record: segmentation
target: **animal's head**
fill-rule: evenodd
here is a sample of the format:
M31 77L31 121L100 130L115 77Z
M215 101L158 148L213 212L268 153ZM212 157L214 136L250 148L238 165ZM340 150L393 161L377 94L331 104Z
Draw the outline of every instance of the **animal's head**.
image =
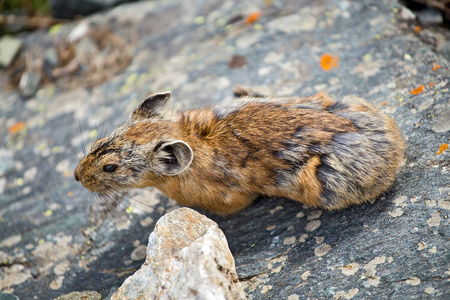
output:
M184 172L191 164L193 157L193 152L189 145L180 139L182 137L172 114L166 111L166 105L171 95L170 91L152 95L145 99L133 113L129 121L113 131L110 136L98 139L93 145L88 154L81 160L74 173L74 178L89 190L101 194L105 194L135 188L141 188L152 185L166 176L175 176Z

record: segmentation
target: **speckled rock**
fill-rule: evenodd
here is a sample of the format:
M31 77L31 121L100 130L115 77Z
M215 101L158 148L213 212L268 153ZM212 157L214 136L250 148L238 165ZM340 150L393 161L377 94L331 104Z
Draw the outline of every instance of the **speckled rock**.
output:
M118 199L117 216L104 219L97 216L95 224L89 223L89 208L96 200L72 177L78 158L94 138L107 134L128 119L132 111L151 92L172 90L175 109L187 109L233 99L233 88L238 85L267 88L276 96L309 95L324 89L336 97L352 94L361 96L395 119L407 141L405 161L392 188L374 202L334 212L317 210L286 199L261 197L243 212L225 218L209 215L225 233L245 294L250 299L444 299L448 291L449 265L450 149L437 154L441 144L450 144L449 118L450 60L439 53L435 41L450 41L450 31L423 27L421 31L416 31L417 21L400 15L403 5L397 0L290 0L278 1L186 0L160 1L141 1L89 17L86 21L128 38L127 47L133 58L121 73L111 76L101 84L88 87L55 83L45 85L26 101L6 84L10 81L5 70L0 70L0 159L7 164L0 167L0 290L26 300L31 294L40 299L52 299L72 291L95 290L105 297L144 264L142 251L157 219L178 206L154 189L133 191ZM41 43L42 50L59 36L66 38L77 24L65 24L57 36L42 31L22 35L24 48ZM325 53L338 58L335 67L326 71L319 62ZM231 69L228 64L234 55L245 57L245 65ZM246 15L256 11L263 12L255 23L245 23ZM22 121L26 125L14 134L9 129ZM303 23L314 18L314 26Z
M102 299L101 294L95 291L85 291L81 292L74 292L64 295L62 295L56 298L55 300L100 300Z
M193 299L247 299L238 280L232 255L228 248L226 238L215 222L189 208L180 208L165 215L155 224L155 229L149 237L146 261L139 270L125 281L111 299Z
M12 294L0 292L0 300L18 300L20 299L16 296Z

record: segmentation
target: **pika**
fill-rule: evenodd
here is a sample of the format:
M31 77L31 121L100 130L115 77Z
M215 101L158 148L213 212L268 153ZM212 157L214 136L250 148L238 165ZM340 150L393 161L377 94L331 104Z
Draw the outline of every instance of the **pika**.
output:
M140 104L126 123L114 130L110 136L98 139L76 168L73 176L86 188L100 196L135 188L155 187L181 205L199 207L221 215L234 213L248 207L257 196L262 195L288 198L318 208L333 210L373 200L390 187L403 160L405 144L400 131L393 120L362 98L348 96L334 100L323 91L310 97L275 97L259 98L248 96L237 99L235 103L179 112L172 112L168 103L172 93L164 92L151 95Z

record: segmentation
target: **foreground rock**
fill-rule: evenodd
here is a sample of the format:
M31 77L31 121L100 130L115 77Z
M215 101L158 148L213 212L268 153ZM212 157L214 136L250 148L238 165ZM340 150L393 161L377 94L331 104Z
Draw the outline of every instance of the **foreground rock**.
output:
M240 284L236 273L234 260L223 233L213 221L191 209L185 208L180 208L162 217L157 223L149 238L146 261L143 265L133 276L129 277L111 299L218 299L246 299L245 295Z
M64 295L62 295L55 299L56 300L101 300L102 298L100 294L94 291L85 291L81 292L74 292Z

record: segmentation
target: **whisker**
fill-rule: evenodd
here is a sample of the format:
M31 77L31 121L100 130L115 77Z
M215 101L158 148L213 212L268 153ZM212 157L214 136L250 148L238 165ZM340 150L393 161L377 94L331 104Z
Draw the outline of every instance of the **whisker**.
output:
M114 188L111 188L113 191L124 197L131 201L135 201L134 202L139 204L145 207L153 209L153 207L147 204L142 201L140 201L130 196L125 192L118 190ZM144 213L146 213L144 209L139 208L138 206L133 206L141 212Z
M104 194L110 201L111 207L118 212L122 213L121 214L125 213L129 206L127 203L131 203L129 201L130 197L124 192L119 191L115 189L112 189L112 192L107 192L109 193ZM123 198L127 198L126 203L123 202Z
M75 150L77 149L71 144L69 146L68 144L68 149L72 152L73 156L76 156L75 157L76 161L80 161L82 158L79 153L79 152ZM74 159L73 157L71 158Z
M97 110L95 118L95 130L97 130L99 123L98 125L99 117L98 119L100 111L101 107L100 106ZM97 136L91 135L90 136L90 143L92 144L95 138L96 139L98 136L98 130L97 132Z
M82 133L80 120L78 114L78 113L79 112L75 111L78 124L78 130L79 136L81 139L81 147L85 157L86 154L86 150L84 141Z
M123 211L117 207L121 204L119 203L121 202L117 203L117 198L113 196L115 195L110 194L98 193L94 193L94 194L99 201L101 210L100 211L105 215L103 216L108 216L108 215L114 219L120 218L120 216L125 216L124 211ZM103 209L103 207L105 208L107 209Z
M99 136L104 136L106 132L103 130L105 130L106 118L106 97L104 97L103 106L103 118L101 128L101 135Z

